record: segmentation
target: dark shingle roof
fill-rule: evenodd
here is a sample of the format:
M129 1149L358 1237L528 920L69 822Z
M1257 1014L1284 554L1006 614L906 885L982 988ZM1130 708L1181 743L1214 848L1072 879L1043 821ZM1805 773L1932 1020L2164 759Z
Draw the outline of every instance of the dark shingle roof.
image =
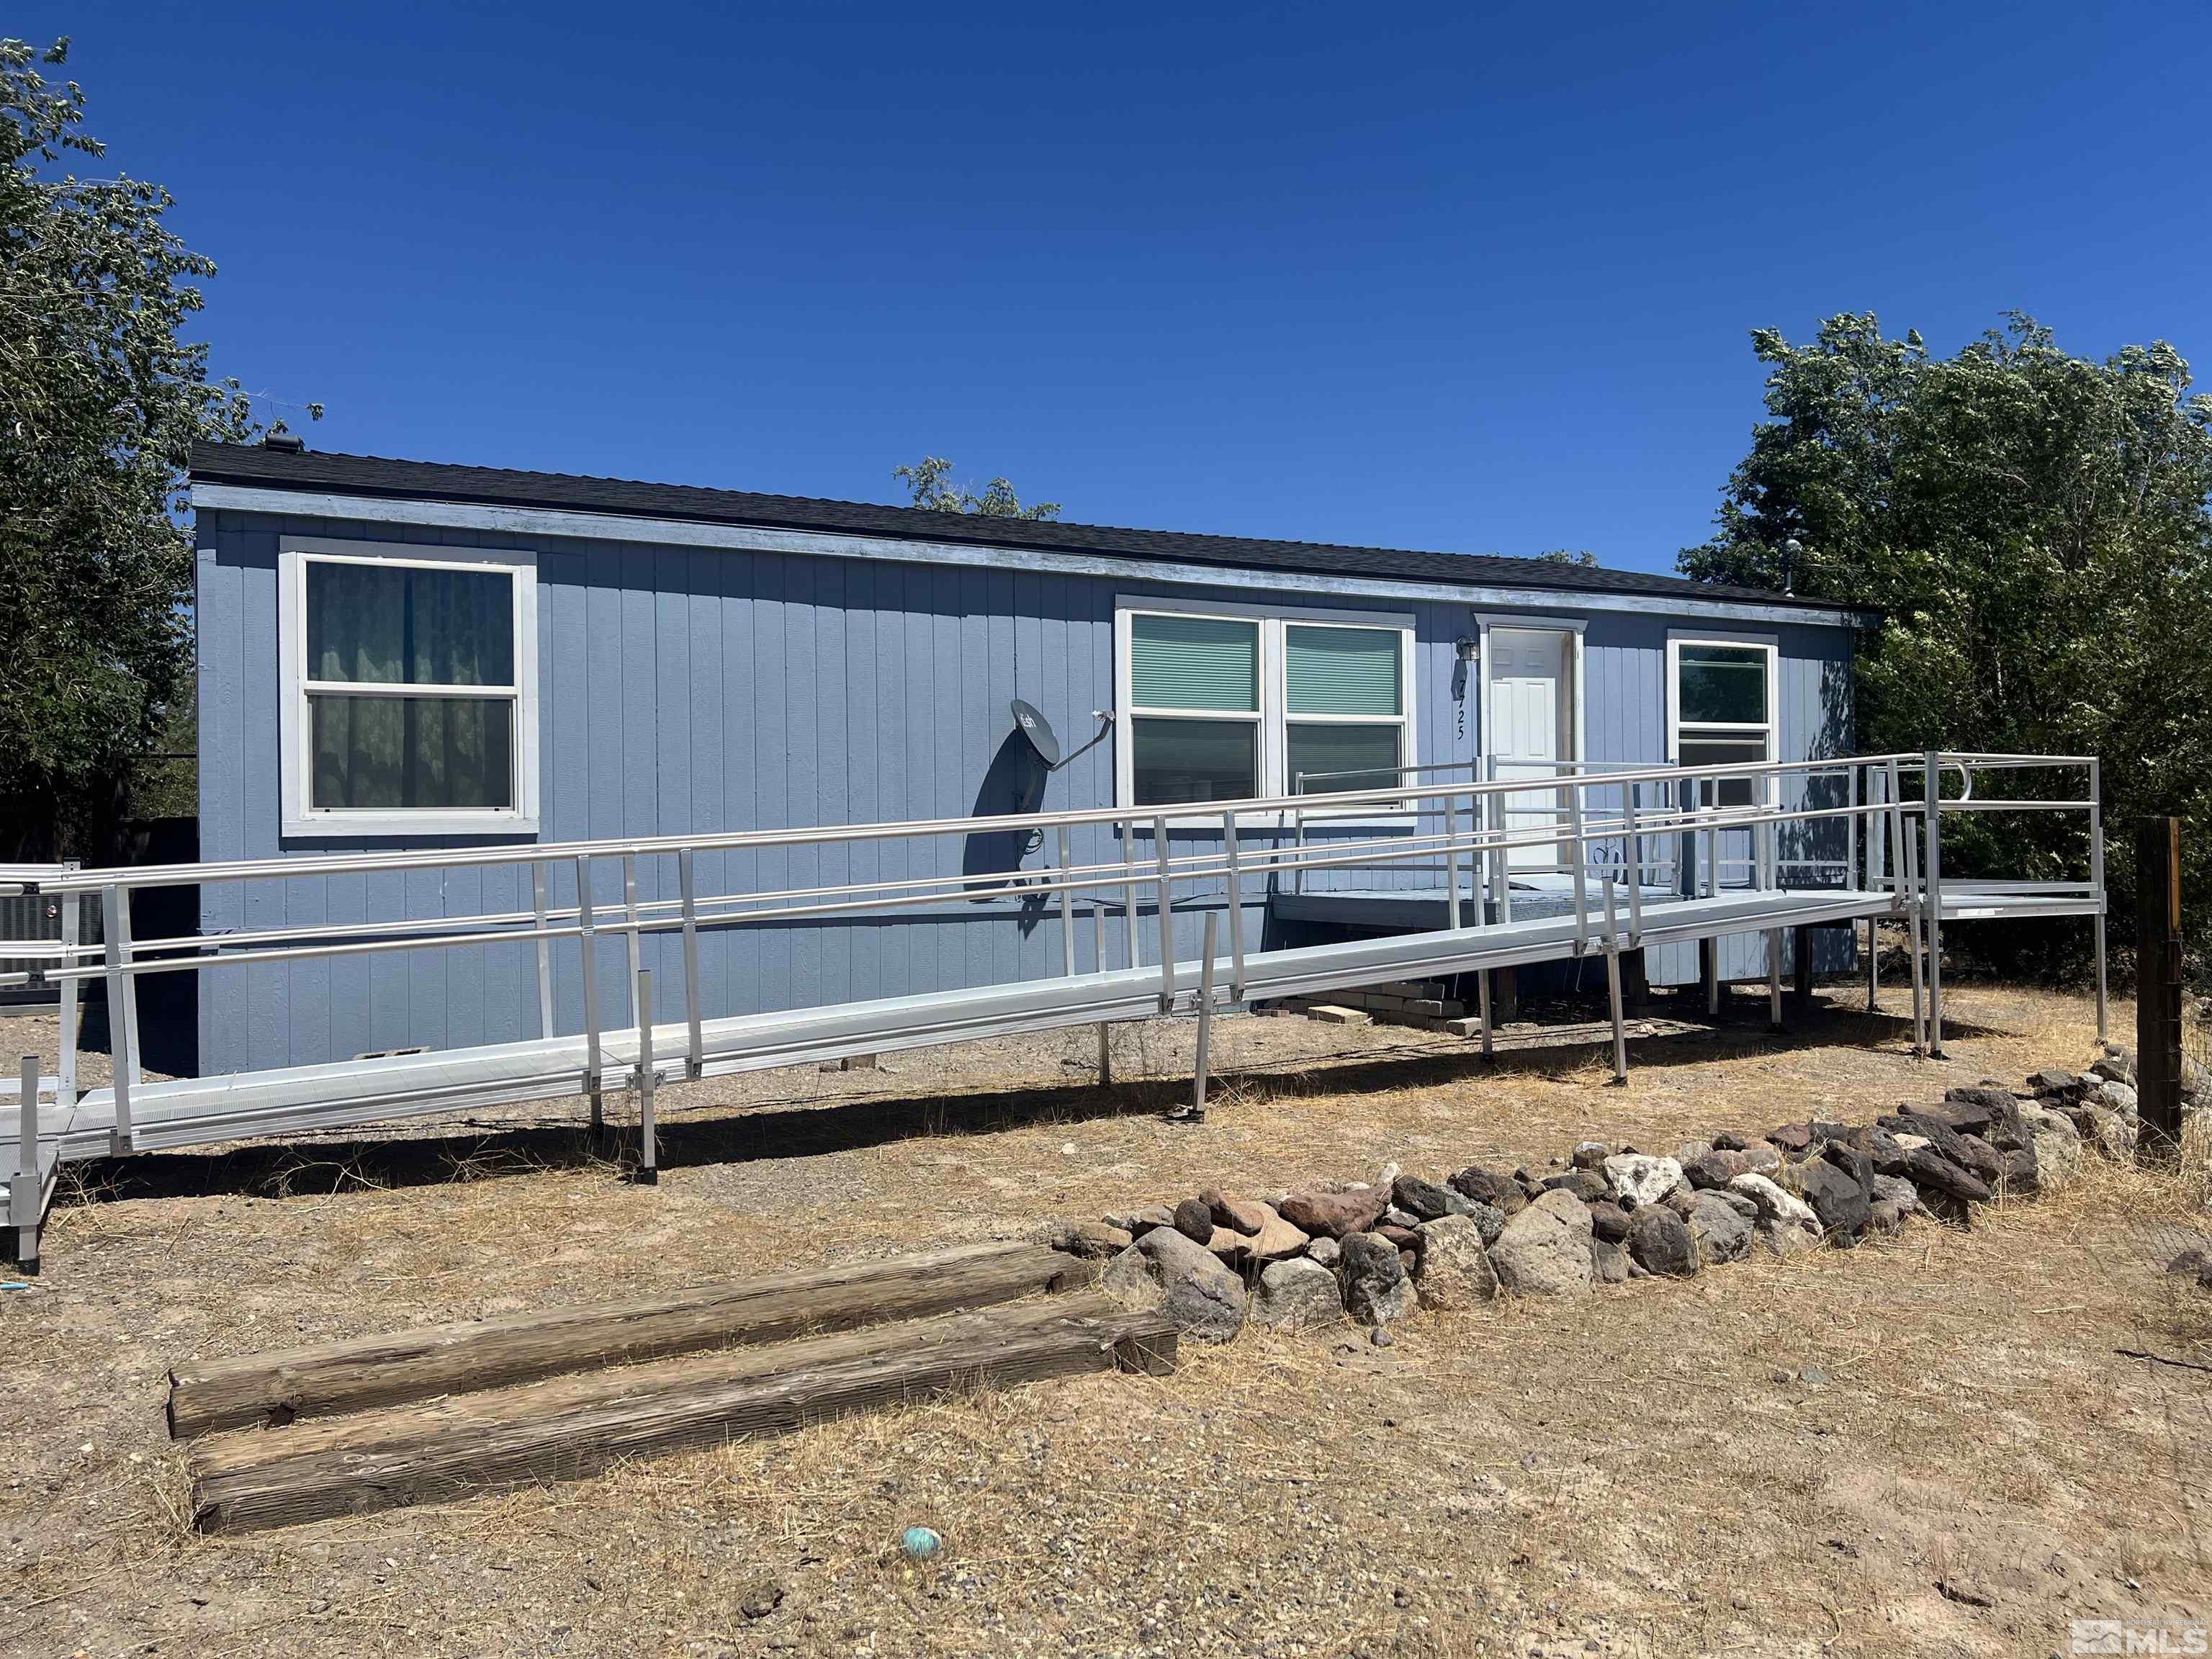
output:
M1781 605L1834 611L1843 622L1857 608L1673 577L1530 559L1352 546L945 514L918 508L585 477L330 453L289 453L259 447L199 443L191 450L192 482L309 490L352 495L512 506L1117 556L1175 564L1394 580Z

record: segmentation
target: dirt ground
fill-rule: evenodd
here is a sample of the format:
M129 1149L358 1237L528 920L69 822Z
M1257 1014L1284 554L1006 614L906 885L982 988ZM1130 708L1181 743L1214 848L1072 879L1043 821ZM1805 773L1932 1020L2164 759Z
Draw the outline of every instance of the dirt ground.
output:
M568 1109L89 1167L51 1224L42 1277L0 1297L0 1651L28 1655L1176 1654L1295 1655L2065 1654L2075 1617L2181 1626L2212 1614L2212 1304L2160 1271L2203 1222L2171 1182L2106 1167L2067 1194L1992 1209L1971 1233L1916 1221L1899 1241L1603 1290L1589 1301L1415 1317L1384 1350L1344 1332L1193 1350L1175 1377L1098 1376L969 1396L618 1469L599 1479L234 1538L199 1540L183 1526L181 1461L161 1428L171 1362L987 1237L1225 1184L1264 1194L1316 1176L1548 1162L1585 1138L1666 1151L1680 1139L1814 1115L1858 1120L1955 1082L2087 1061L2094 1030L2087 1002L2049 993L1950 987L1951 1058L1916 1062L1896 1017L1867 1018L1851 990L1771 1037L1753 1007L1715 1033L1662 1024L1633 1046L1630 1085L1608 1088L1602 1048L1577 1034L1482 1060L1471 1042L1397 1030L1235 1018L1217 1028L1220 1080L1204 1127L1171 1127L1158 1110L1187 1090L1188 1026L1118 1031L1119 1088L1097 1088L1091 1034L886 1056L878 1072L786 1072L665 1091L663 1183L636 1188L585 1148ZM52 1018L0 1020L0 1054L52 1042ZM943 1556L917 1567L895 1545L913 1522L943 1533Z

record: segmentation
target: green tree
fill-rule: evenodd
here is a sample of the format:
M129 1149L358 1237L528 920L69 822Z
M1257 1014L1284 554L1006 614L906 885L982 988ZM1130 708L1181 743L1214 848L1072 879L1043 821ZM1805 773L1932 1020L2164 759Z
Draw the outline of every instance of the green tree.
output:
M1535 556L1540 561L1583 568L1595 568L1600 563L1597 556L1592 550L1559 549L1543 551Z
M236 381L210 382L207 347L179 337L215 267L165 228L171 197L157 185L125 177L81 179L61 165L71 155L99 159L105 148L80 130L85 98L74 81L57 87L40 72L66 62L66 40L40 53L19 40L0 40L0 648L8 661L8 695L0 700L0 857L115 856L142 763L191 691L191 541L179 521L183 473L194 438L246 439L256 427Z
M2175 812L2197 819L2187 882L2199 916L2212 910L2212 399L2191 395L2189 365L2164 341L2127 347L2101 362L2065 353L2033 319L2017 313L1949 359L1932 357L1917 331L1891 340L1872 314L1833 317L1805 344L1760 329L1752 343L1768 369L1764 422L1724 489L1714 537L1680 555L1679 568L1693 578L1779 588L1785 542L1796 540L1795 591L1878 608L1882 621L1862 636L1856 678L1858 748L1877 751L1948 748L2093 754L2102 757L2117 910L2131 903L2124 825L2134 814ZM2032 823L1994 816L1960 823L1960 857L2050 877L2081 871L2084 848L2053 814ZM2019 959L2031 937L1960 931Z
M949 459L930 455L917 465L897 466L891 475L908 487L915 507L930 510L1038 521L1057 519L1061 504L1046 501L1024 507L1006 478L994 477L979 497L965 486L956 487L948 481L954 464Z

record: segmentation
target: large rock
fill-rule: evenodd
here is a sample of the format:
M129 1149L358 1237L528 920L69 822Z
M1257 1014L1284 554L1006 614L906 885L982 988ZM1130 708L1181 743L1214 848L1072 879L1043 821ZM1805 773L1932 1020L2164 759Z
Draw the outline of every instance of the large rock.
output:
M1271 1207L1257 1201L1229 1194L1219 1188L1211 1188L1200 1194L1201 1200L1208 1205L1212 1223L1217 1227L1249 1236L1256 1236L1261 1230L1267 1216L1274 1213Z
M1547 1192L1510 1218L1488 1253L1501 1289L1510 1294L1535 1296L1571 1296L1589 1293L1592 1282L1591 1241L1594 1235L1589 1208L1570 1193Z
M1873 1196L1875 1202L1886 1202L1893 1206L1899 1215L1908 1215L1918 1207L1917 1191L1908 1179L1877 1174L1873 1180Z
M1624 1200L1632 1200L1636 1206L1656 1204L1683 1182L1683 1167L1671 1158L1632 1153L1616 1155L1604 1160L1605 1175L1613 1195Z
M1632 1261L1652 1274L1681 1278L1694 1276L1700 1266L1698 1249L1688 1224L1669 1207L1656 1204L1639 1208L1633 1213L1626 1248Z
M2108 1053L2094 1061L2089 1068L2092 1074L2098 1078L2134 1088L2137 1082L2137 1067L2133 1054L2122 1048L2116 1054Z
M1347 1235L1368 1231L1379 1220L1390 1202L1391 1188L1388 1182L1377 1182L1366 1188L1340 1190L1316 1190L1291 1194L1278 1207L1282 1218L1310 1235L1340 1239Z
M1471 1165L1449 1177L1448 1184L1470 1200L1491 1206L1509 1219L1524 1207L1528 1200L1519 1186L1510 1176Z
M1759 1239L1772 1255L1784 1259L1818 1246L1821 1241L1817 1224L1805 1225L1775 1216L1766 1216L1758 1223L1756 1231Z
M1219 1343L1232 1340L1243 1328L1249 1309L1243 1280L1207 1250L1173 1228L1158 1228L1148 1232L1109 1262L1100 1280L1103 1289L1125 1296L1154 1286L1163 1296L1164 1310L1183 1332L1201 1342Z
M2136 1088L2129 1084L2106 1081L2084 1097L2085 1103L2100 1105L2117 1112L2124 1117L2133 1119L2139 1116L2139 1097Z
M1593 1237L1591 1249L1593 1273L1596 1284L1616 1285L1627 1282L1632 1274L1630 1259L1622 1244L1601 1237Z
M1476 1222L1469 1217L1449 1215L1425 1223L1419 1230L1422 1240L1416 1288L1422 1306L1442 1310L1462 1308L1492 1300L1498 1293L1498 1281Z
M1541 1183L1546 1190L1559 1190L1570 1193L1586 1205L1606 1200L1613 1196L1613 1188L1605 1176L1591 1170L1574 1169L1551 1176Z
M2072 1121L2059 1112L2035 1104L2024 1104L2021 1109L2022 1119L2032 1134L2039 1189L2045 1192L2059 1191L2079 1178L2082 1165L2082 1145L2080 1133Z
M1486 1249L1492 1245L1502 1232L1508 1218L1504 1212L1486 1202L1467 1199L1467 1217L1476 1224L1480 1232Z
M1900 1173L1916 1187L1926 1200L1932 1193L1960 1205L1968 1202L1988 1202L1993 1194L1990 1188L1974 1174L1942 1158L1933 1146L1911 1151ZM1929 1210L1947 1219L1956 1218L1954 1204L1929 1204Z
M1717 1190L1698 1193L1695 1211L1687 1224L1702 1263L1707 1267L1742 1258L1752 1241L1752 1224Z
M1817 1230L1820 1224L1815 1212L1800 1198L1785 1191L1766 1175L1752 1172L1732 1180L1729 1190L1745 1195L1754 1204L1762 1219L1777 1221L1786 1226Z
M1754 1168L1750 1156L1746 1152L1712 1150L1682 1162L1684 1176L1692 1187L1701 1190L1724 1188L1736 1176L1751 1171Z
M1251 1303L1250 1316L1255 1324L1287 1331L1302 1331L1335 1323L1344 1317L1342 1294L1336 1275L1327 1267L1310 1258L1300 1257L1271 1263L1261 1271Z
M1401 1319L1413 1311L1418 1301L1397 1244L1377 1233L1358 1231L1342 1237L1340 1265L1346 1310L1360 1324L1382 1327Z
M1795 1194L1813 1209L1824 1231L1832 1238L1847 1241L1863 1232L1870 1216L1869 1189L1822 1157L1785 1167L1777 1184Z
M1086 1261L1107 1261L1133 1243L1133 1237L1127 1230L1103 1222L1064 1224L1057 1228L1052 1241L1054 1247Z
M1205 1244L1210 1240L1215 1225L1211 1207L1202 1198L1185 1199L1175 1206L1173 1224L1176 1231L1194 1243Z
M2083 1137L2106 1157L2119 1162L2130 1162L2134 1159L2138 1133L2138 1122L2102 1106L2088 1106L2079 1109L2089 1119Z
M1249 1206L1255 1213L1249 1218L1257 1223L1256 1231L1248 1234L1223 1226L1215 1228L1207 1247L1230 1267L1248 1269L1255 1265L1299 1255L1310 1243L1308 1234L1287 1223L1272 1206L1255 1203Z
M1626 1239L1631 1218L1629 1213L1615 1203L1607 1201L1589 1206L1595 1234L1601 1238L1615 1243Z
M1443 1186L1414 1176L1401 1175L1392 1187L1395 1205L1412 1216L1416 1224L1433 1220L1455 1212L1454 1200L1463 1205L1468 1201Z

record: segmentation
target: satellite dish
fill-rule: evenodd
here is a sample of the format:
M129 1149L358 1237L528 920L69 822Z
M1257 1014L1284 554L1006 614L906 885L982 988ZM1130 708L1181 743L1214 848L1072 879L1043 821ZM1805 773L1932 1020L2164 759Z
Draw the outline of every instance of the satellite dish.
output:
M1024 700L1014 699L1011 705L1011 711L1018 726L1048 769L1056 768L1061 763L1062 752L1059 739L1046 716L1033 705Z

